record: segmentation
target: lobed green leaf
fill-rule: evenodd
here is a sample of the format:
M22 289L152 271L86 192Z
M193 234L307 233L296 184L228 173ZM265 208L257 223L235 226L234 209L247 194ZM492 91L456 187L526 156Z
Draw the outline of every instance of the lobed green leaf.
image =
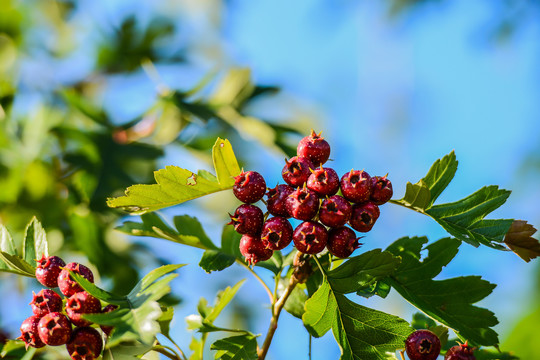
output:
M232 360L253 360L257 359L257 347L256 336L249 334L243 334L245 335L240 335L217 340L211 346L211 350L216 350L215 359Z

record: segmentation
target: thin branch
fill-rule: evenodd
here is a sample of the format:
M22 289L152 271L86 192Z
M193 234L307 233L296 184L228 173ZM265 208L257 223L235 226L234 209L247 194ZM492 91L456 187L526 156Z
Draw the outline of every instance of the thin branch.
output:
M185 354L176 342L170 336L166 336L166 337L176 348L177 349L184 360L188 360Z
M172 360L180 360L180 359L177 355L169 353L165 348L157 347L156 348L152 348L153 351L160 353L164 355L168 358Z
M250 271L257 280L262 284L266 291L272 304L274 303L274 297L272 293L272 292L268 286L256 272L246 264L240 260L236 258L236 262L243 266L249 271Z

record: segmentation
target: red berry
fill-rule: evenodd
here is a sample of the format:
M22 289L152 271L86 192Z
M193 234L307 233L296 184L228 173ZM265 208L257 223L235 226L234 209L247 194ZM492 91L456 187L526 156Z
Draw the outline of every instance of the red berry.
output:
M313 218L317 213L319 208L319 198L315 192L304 187L305 188L298 188L289 196L286 204L289 214L293 217L300 220L309 220Z
M232 221L227 224L233 225L236 231L241 234L245 234L256 235L260 233L264 220L264 216L262 210L258 207L254 205L248 204L243 204L238 207L233 215L229 215Z
M118 307L119 306L112 304L110 304L103 308L102 313L108 313L113 311L117 309ZM108 336L109 336L112 331L114 327L105 325L100 325L101 330Z
M49 289L44 289L36 294L33 291L33 298L31 304L32 312L36 315L41 317L48 313L53 312L61 312L63 304L62 299L57 293Z
M319 212L319 220L325 225L331 227L340 227L344 225L349 221L352 211L352 207L349 202L342 197L338 195L333 195L322 202Z
M378 205L382 205L390 200L393 194L392 183L387 179L387 175L383 176L384 177L375 176L371 178L371 201Z
M327 161L330 155L330 146L326 140L322 136L321 138L321 133L317 134L312 130L311 135L304 137L299 143L297 149L297 155L307 158L316 166L323 164Z
M39 322L42 317L34 315L24 320L20 327L21 335L18 339L24 341L27 349L30 346L36 348L40 348L45 346L45 345L39 336L38 327Z
M362 170L351 170L351 171L343 175L340 182L341 190L344 197L348 200L354 203L360 203L368 201L370 199L371 191L371 182L370 177L368 173Z
M36 260L37 264L35 273L37 280L43 285L52 288L57 286L58 277L62 269L61 268L65 266L65 262L60 258L56 256L48 256L42 255L41 260Z
M74 294L67 300L66 305L66 311L67 315L71 321L75 326L87 326L91 324L91 322L87 320L82 319L81 314L100 313L101 311L101 304L99 300L86 292L82 291Z
M245 258L248 264L255 264L260 261L264 261L270 259L273 253L273 250L266 248L262 241L259 237L248 235L243 235L240 241L240 251Z
M266 183L262 175L254 171L250 171L246 172L242 171L241 174L235 177L235 182L233 188L233 192L236 197L241 201L245 203L253 203L258 201L262 199L266 191Z
M358 231L362 232L366 232L370 231L378 218L380 214L380 210L376 204L370 202L362 204L355 204L352 208L352 213L349 222L352 228Z
M360 247L358 240L354 231L347 227L342 227L336 228L330 230L328 237L327 248L332 255L342 258L346 258L350 256L356 249Z
M417 330L408 337L405 342L405 349L408 356L410 360L435 360L439 355L441 348L441 344L439 338L432 332L428 330Z
M90 269L85 266L84 265L72 262L72 263L67 264L61 272L58 278L58 285L61 292L67 297L69 297L78 292L84 291L82 287L77 283L73 280L68 270L70 270L81 275L89 281L93 283L94 281L93 274Z
M282 170L282 177L286 183L293 187L298 187L303 185L308 179L311 174L310 169L314 169L314 166L312 162L306 158L297 156L296 156L287 161L285 158L286 164Z
M476 359L474 355L474 348L469 346L467 342L464 344L462 344L451 347L447 352L444 358L446 360L474 360Z
M326 246L328 238L328 233L325 227L319 223L311 221L305 221L295 228L293 235L293 240L296 247L300 252L307 254L316 254L322 251Z
M80 327L75 329L71 338L66 345L67 350L72 360L95 360L100 356L103 346L103 341L101 336L96 329L89 327Z
M340 185L340 180L335 170L331 168L323 168L321 164L321 167L312 171L312 173L307 181L307 187L322 196L330 196L336 194L339 189Z
M55 346L66 344L70 339L72 332L72 327L70 322L65 315L58 312L47 313L44 317L42 317L38 324L38 330L39 336L44 343L48 345Z
M286 218L282 217L274 217L269 219L264 223L263 228L261 235L261 239L265 247L274 250L280 250L284 248L289 245L292 240L292 236L293 230L292 226Z
M267 198L267 209L269 213L275 216L290 217L286 206L287 198L294 190L291 186L281 184L272 189L269 189L266 194Z

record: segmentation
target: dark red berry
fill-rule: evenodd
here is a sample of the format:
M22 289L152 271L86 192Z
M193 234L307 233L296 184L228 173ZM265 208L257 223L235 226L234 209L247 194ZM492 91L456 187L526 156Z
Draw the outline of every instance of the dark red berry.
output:
M307 254L316 254L322 251L326 246L328 238L328 232L324 226L317 222L309 221L305 221L295 228L293 235L293 240L296 247L300 252Z
M118 306L113 304L109 304L103 308L102 313L109 313L117 309L118 307ZM112 331L114 327L113 326L101 325L100 326L101 329L108 337Z
M281 184L272 189L269 189L266 194L267 198L267 209L269 213L275 216L290 217L290 215L288 212L286 204L288 196L295 190L290 186Z
M352 207L349 202L342 197L338 195L333 195L322 202L319 212L319 220L325 225L331 227L340 227L344 225L349 221L352 211Z
M286 218L282 217L274 217L269 219L264 223L263 228L261 235L261 239L265 247L274 250L280 250L284 248L291 243L293 230L292 226Z
M70 339L72 332L72 327L70 322L66 316L58 312L47 313L44 317L42 317L38 324L38 330L39 336L44 343L48 345L55 346L66 344Z
M286 164L282 170L282 177L286 183L293 187L297 187L301 186L306 183L311 173L310 169L314 169L314 166L312 162L306 158L297 156L296 156L287 161L285 158Z
M9 335L4 332L5 331L0 330L0 345L2 345L6 343L9 338Z
M39 336L38 327L39 322L42 317L34 315L30 317L23 321L20 328L21 332L21 336L17 339L24 341L27 349L30 346L36 348L40 348L45 346L45 345Z
M79 327L74 330L71 338L66 345L67 350L72 360L94 360L99 357L103 348L103 341L101 336L96 329L89 327Z
M330 146L326 140L321 136L321 133L317 134L312 130L311 135L304 137L299 143L297 149L297 155L307 158L316 166L323 164L327 161L330 155Z
M342 258L346 258L350 256L361 244L358 242L359 238L357 238L354 231L347 227L341 227L339 228L334 228L329 231L327 246L328 251L335 256Z
M331 168L323 168L321 164L321 167L312 171L312 173L307 181L307 187L322 196L330 196L336 194L339 189L340 185L340 180L336 172Z
M264 216L262 210L258 207L254 205L248 204L243 204L238 207L233 215L229 214L231 221L227 224L233 225L236 231L241 234L245 234L256 235L260 233L264 220Z
M57 286L58 277L62 269L61 268L65 266L65 262L60 258L56 256L48 256L42 255L41 259L36 260L37 264L35 274L38 281L44 286L52 288Z
M362 170L351 170L351 171L343 175L340 182L340 185L343 196L348 200L354 203L360 203L368 201L370 199L371 191L371 179L368 173Z
M465 344L462 344L451 347L447 352L444 358L446 360L476 360L476 357L474 355L474 348L468 345L467 341Z
M408 337L405 342L405 349L408 356L410 360L435 360L439 355L441 348L441 344L439 339L436 334L428 330L417 330Z
M382 205L390 200L393 194L392 183L387 179L387 175L383 176L384 177L375 176L371 178L371 201L378 205Z
M37 293L33 293L33 298L31 304L32 312L36 315L41 317L48 313L53 312L61 312L63 304L62 299L57 293L49 289L44 289Z
M94 281L93 274L90 269L85 266L84 265L72 262L72 263L67 264L61 272L58 278L58 285L61 292L67 297L69 297L78 292L84 291L82 287L75 282L72 278L68 270L70 270L81 275L89 281L93 283Z
M254 171L250 171L246 172L242 171L241 174L235 177L235 183L233 187L233 192L236 197L241 201L248 204L256 202L262 199L266 191L266 183L262 175Z
M301 220L309 220L313 218L317 213L319 209L319 198L315 192L304 187L302 188L298 188L288 197L287 204L287 209L290 215L295 218Z
M352 228L358 231L362 232L366 232L370 231L378 218L380 214L380 210L376 204L369 202L362 204L355 204L352 208L352 213L349 222Z
M76 326L87 326L91 324L91 322L87 320L82 319L81 314L100 313L101 311L101 304L99 300L86 292L82 291L74 294L67 300L66 305L66 311L67 315L72 323Z
M259 237L248 235L243 235L240 241L240 251L245 258L248 264L253 265L260 261L264 261L270 259L273 253L273 250L266 248L262 241Z

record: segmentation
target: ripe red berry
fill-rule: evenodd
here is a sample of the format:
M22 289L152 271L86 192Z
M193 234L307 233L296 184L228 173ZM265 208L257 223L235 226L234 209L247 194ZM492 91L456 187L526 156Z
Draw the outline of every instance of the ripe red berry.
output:
M264 223L263 228L261 235L261 239L265 247L274 250L280 250L284 248L291 243L293 230L292 226L286 218L282 217L274 217L269 219Z
M71 321L75 326L87 326L91 324L91 322L87 320L82 319L81 314L100 313L101 311L101 304L99 300L86 292L82 291L74 294L67 300L66 305L66 311L67 315Z
M256 235L260 233L264 220L264 216L262 210L258 207L254 205L248 204L243 204L238 207L233 215L229 214L231 221L227 224L233 225L236 231L241 234L245 234Z
M103 308L102 313L108 313L113 311L117 309L118 307L118 306L113 304L109 304ZM112 331L114 327L111 326L101 325L100 326L101 329L108 337Z
M316 254L322 251L326 246L328 238L328 232L324 226L317 222L309 221L305 221L296 227L293 234L293 240L296 247L300 252L307 254Z
M24 320L20 327L21 335L18 339L24 341L27 349L30 346L36 348L40 348L45 346L45 345L39 336L38 327L39 322L42 317L34 315Z
M371 182L370 177L368 173L362 170L351 170L351 171L343 175L340 182L341 190L344 197L348 200L354 203L360 203L368 201L370 199L371 191Z
M335 170L331 168L323 168L321 164L321 167L314 170L310 176L307 181L307 187L322 196L330 196L336 194L339 189L340 185L340 180Z
M295 190L292 187L284 184L281 184L272 189L269 189L266 194L267 198L267 209L269 213L275 216L290 217L290 215L288 212L286 204L288 196Z
M266 183L262 175L254 171L250 171L246 172L242 171L241 174L235 177L235 182L233 188L233 192L236 197L241 201L248 204L256 202L262 199L266 191Z
M68 270L70 270L81 275L89 281L93 283L94 281L93 274L90 269L85 266L84 265L72 262L72 263L67 264L61 272L58 278L58 285L61 292L67 297L69 297L78 292L84 291L80 285L74 281L70 274Z
M352 208L352 213L349 222L352 228L358 231L362 232L366 232L370 231L378 218L380 214L380 210L376 204L369 202L362 204L355 204Z
M435 360L439 355L441 348L441 344L439 339L436 334L428 330L417 330L408 337L405 342L405 349L408 356L410 360Z
M240 241L240 251L245 258L248 264L255 264L260 261L264 261L270 259L274 251L265 247L262 241L259 237L248 235L243 235Z
M378 205L382 205L390 200L393 194L392 183L387 179L387 175L383 176L384 177L375 176L371 178L371 201Z
M346 258L350 256L361 244L358 242L359 238L357 238L354 231L347 227L333 228L329 232L327 246L328 251L335 256L342 258Z
M333 195L322 202L319 212L319 220L325 225L331 227L340 227L346 224L349 220L351 216L352 211L352 207L348 201L341 196L337 195Z
M298 188L289 196L286 204L289 214L293 217L300 220L309 220L313 218L317 213L319 209L319 198L315 192L304 187L305 188Z
M297 149L297 155L307 158L316 166L323 164L327 161L330 155L330 146L326 140L321 136L321 133L317 134L312 130L311 135L304 137L299 143Z
M287 161L285 158L286 164L282 170L282 177L286 183L293 187L298 187L303 185L308 179L311 174L310 169L314 169L314 166L312 162L306 158L298 156L296 156Z
M56 256L48 256L42 255L41 259L36 260L37 264L35 274L38 281L44 286L52 288L57 286L58 277L62 269L61 268L65 266L65 262L60 258Z
M44 289L37 293L37 294L33 292L33 298L30 303L32 310L34 314L41 317L48 313L53 312L61 312L63 304L62 299L57 293L49 289Z
M39 336L44 343L48 345L55 346L66 344L70 339L72 332L72 327L70 322L65 315L58 312L47 313L44 317L42 317L38 324L38 330Z
M444 358L444 360L476 360L476 357L474 355L474 348L468 345L467 341L465 344L462 344L451 347L447 352Z
M103 341L101 336L96 329L89 327L79 327L74 330L71 338L66 345L67 350L72 360L95 360L100 356L103 346Z

